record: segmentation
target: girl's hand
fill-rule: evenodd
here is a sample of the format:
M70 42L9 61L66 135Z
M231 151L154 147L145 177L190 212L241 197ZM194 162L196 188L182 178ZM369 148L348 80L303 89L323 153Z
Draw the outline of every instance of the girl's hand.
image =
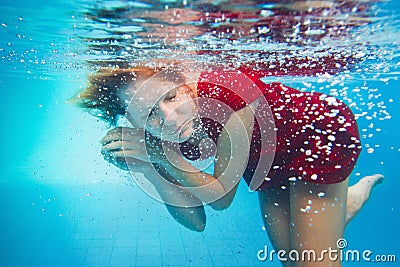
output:
M159 163L164 157L162 152L162 148L160 140L145 133L143 129L123 127L116 127L108 132L101 140L102 148L102 153L106 159L115 165L115 163L109 160L117 160L118 164L125 165L121 162L129 159L127 158L133 158L141 161L148 162Z
M104 155L105 160L119 168L128 171L132 171L142 173L144 174L148 169L151 165L151 163L142 161L134 158L130 158L118 157L110 155Z

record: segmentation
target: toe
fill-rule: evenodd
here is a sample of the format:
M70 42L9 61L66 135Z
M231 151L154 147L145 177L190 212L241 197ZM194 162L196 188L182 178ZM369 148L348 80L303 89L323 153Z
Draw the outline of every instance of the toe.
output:
M373 175L376 180L376 184L379 184L383 182L384 178L385 177L381 174L376 174L374 175Z

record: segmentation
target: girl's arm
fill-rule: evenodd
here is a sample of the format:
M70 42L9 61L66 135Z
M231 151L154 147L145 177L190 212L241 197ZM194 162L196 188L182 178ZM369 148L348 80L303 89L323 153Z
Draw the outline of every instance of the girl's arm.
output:
M142 162L140 167L144 177L151 182L164 202L168 211L176 221L191 230L200 232L204 230L206 223L206 216L204 208L201 201L194 196L184 188L175 186L173 183L165 182L158 178L160 173L165 180L171 181L173 178L159 169L156 164L154 169L151 163ZM168 203L179 203L179 205L173 205Z
M232 201L236 191L237 187L246 167L249 154L250 143L253 130L254 120L254 109L258 104L258 100L254 102L242 109L232 114L224 126L217 143L217 153L215 158L214 173L210 175L198 170L175 151L175 148L168 149L168 143L161 149L159 144L145 144L141 141L139 129L118 127L108 132L101 142L103 143L102 150L104 154L108 154L112 157L130 159L128 158L138 159L144 161L151 161L159 167L158 171L147 169L142 172L145 173L150 172L151 179L153 184L157 184L157 179L162 182L167 174L181 185L189 192L205 203L209 204L215 209L223 209L228 207ZM146 146L152 150L147 150Z
M200 232L204 230L206 223L206 215L201 201L183 188L173 185L177 182L166 173L162 171L157 164L152 165L151 163L142 161L135 158L111 157L105 154L105 159L119 168L126 170L133 170L138 173L142 174L144 178L148 180L154 187L164 203L165 203L167 209L174 219L182 225L191 230ZM169 203L179 203L179 205L172 205ZM160 180L160 173L163 178Z

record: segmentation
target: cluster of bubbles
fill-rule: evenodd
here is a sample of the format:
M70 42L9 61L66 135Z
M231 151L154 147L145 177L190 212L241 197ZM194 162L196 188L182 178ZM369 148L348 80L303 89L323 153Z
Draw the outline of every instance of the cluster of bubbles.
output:
M10 66L15 73L20 72L31 74L39 71L38 77L48 77L58 70L84 67L89 62L96 66L104 64L114 64L119 61L129 62L144 61L154 58L166 58L187 59L210 63L227 62L234 64L248 64L256 62L267 62L272 66L286 66L291 64L291 60L317 62L328 55L337 55L344 60L352 58L363 60L363 64L357 65L350 61L352 75L360 79L374 79L384 81L394 79L397 67L396 62L398 55L398 17L385 7L384 3L373 1L319 1L313 2L299 1L283 4L278 1L270 1L269 5L260 1L191 1L187 0L105 1L94 1L77 0L73 10L64 13L69 15L58 18L50 15L55 11L48 7L40 12L40 16L28 17L17 16L5 18L0 27L3 42L0 46L1 62ZM62 25L61 29L51 29L51 24Z
M267 57L262 60L276 60L288 62L285 58L288 54L292 53L301 58L303 53L308 52L307 58L322 51L330 53L361 57L366 60L374 60L390 53L376 47L381 40L390 45L384 38L390 18L385 18L386 13L373 1L318 1L318 5L311 2L297 1L292 4L264 4L260 1L99 1L83 8L84 21L78 25L81 35L89 47L87 56L95 61L111 60L120 60L137 61L160 57L186 58L209 62L232 61L246 64L254 58ZM210 51L210 53L203 53L199 58L199 52ZM382 69L377 69L375 73L382 73ZM318 55L310 57L318 60ZM379 66L371 66L371 70ZM397 33L393 28L393 34Z
M73 69L82 68L83 64L76 60L79 51L74 34L73 22L76 17L64 15L63 19L55 17L51 14L56 13L53 8L43 9L39 17L35 8L31 10L28 8L21 11L11 7L9 14L6 14L0 22L0 34L2 41L0 45L0 61L2 66L5 70L5 75L17 77L23 77L27 79L55 80L61 71ZM65 29L60 33L61 27ZM16 15L17 13L25 15ZM60 25L59 29L56 25Z

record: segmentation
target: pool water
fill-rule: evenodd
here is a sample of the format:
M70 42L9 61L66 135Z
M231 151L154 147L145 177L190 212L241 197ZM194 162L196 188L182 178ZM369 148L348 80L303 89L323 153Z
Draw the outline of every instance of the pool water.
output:
M237 195L229 209L217 212L206 206L207 224L204 232L199 233L188 230L173 220L163 205L146 195L127 173L107 163L100 154L100 138L109 130L103 122L65 101L86 86L86 75L95 69L97 64L119 60L141 60L147 57L165 58L172 54L178 58L191 57L193 50L220 51L199 57L199 61L231 60L233 54L236 60L244 64L260 53L280 59L293 51L300 57L317 60L319 51L358 54L361 60L346 70L332 75L322 75L266 77L265 81L277 80L289 86L305 91L313 90L331 94L345 101L357 116L363 145L363 150L350 180L351 185L367 174L382 173L386 180L375 189L369 202L346 229L345 237L348 243L347 249L371 250L374 255L395 255L400 260L398 225L400 221L397 187L400 183L397 179L400 151L399 131L400 113L399 70L400 18L396 12L400 7L396 0L371 3L371 22L351 29L344 37L334 31L320 39L314 36L323 34L321 21L295 39L287 43L275 28L276 34L265 28L257 28L262 33L239 36L231 34L220 35L226 24L214 18L211 31L194 32L203 21L191 18L188 10L196 10L190 1L94 1L72 0L35 1L18 0L11 2L1 2L0 33L0 92L0 114L2 146L0 176L0 266L245 266L281 266L278 260L261 262L256 254L265 247L272 248L261 219L256 193L249 192L245 183L240 183ZM166 32L176 30L182 24L165 23L157 12L182 8L190 21L190 33L182 33L182 38L166 38ZM248 3L228 6L233 12L263 10L265 18L272 16L272 0L269 4L261 3L250 7ZM149 36L147 31L162 23L170 28L153 32L153 36ZM364 266L366 262L344 262L344 266ZM243 53L249 39L253 41L251 53ZM214 5L203 5L201 10L212 14ZM385 265L398 266L394 263L369 262L373 266ZM250 24L256 19L250 15L244 19ZM128 23L123 17L129 10L131 16ZM241 21L231 20L234 29Z

